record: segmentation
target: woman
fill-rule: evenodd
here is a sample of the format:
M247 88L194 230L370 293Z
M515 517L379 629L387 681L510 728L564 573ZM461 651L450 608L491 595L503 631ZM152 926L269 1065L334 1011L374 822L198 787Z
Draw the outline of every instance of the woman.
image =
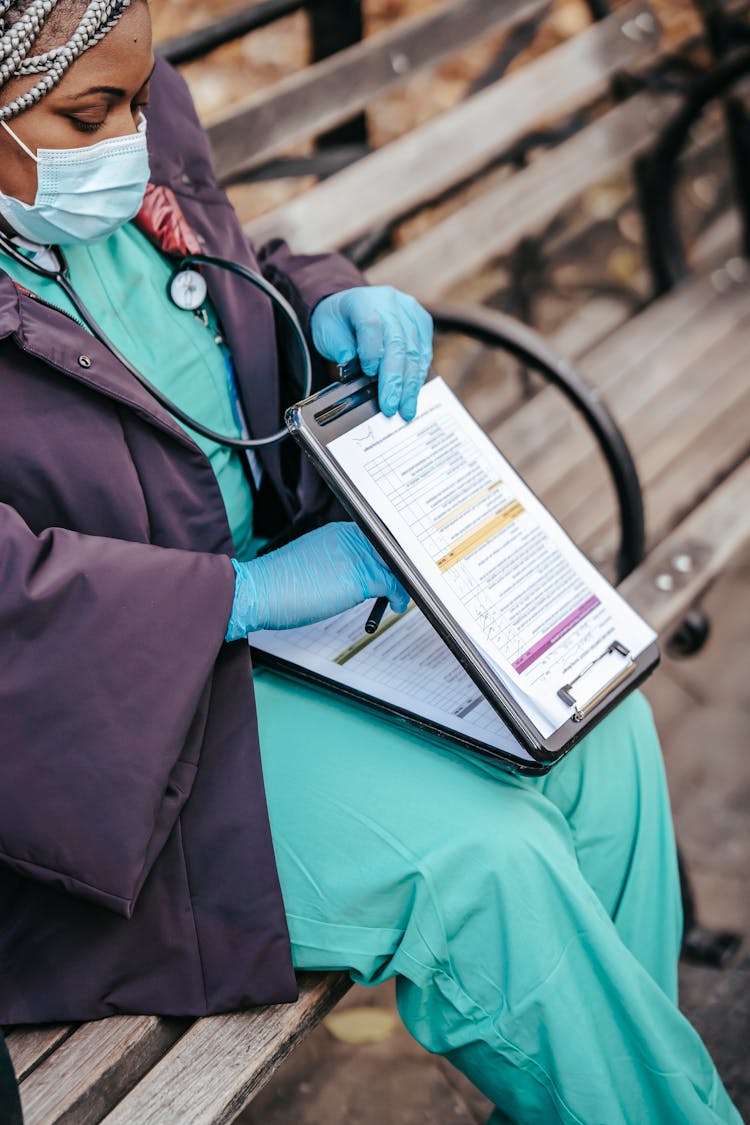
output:
M346 703L263 673L252 683L246 634L256 628L298 625L385 593L398 608L406 595L352 524L329 521L336 505L287 444L266 447L249 464L234 450L187 432L79 322L64 294L5 250L0 258L0 331L3 379L0 473L3 755L0 759L0 1023L82 1020L119 1012L197 1015L295 997L294 968L345 968L363 984L395 976L400 1013L418 1040L458 1065L497 1104L493 1122L738 1122L703 1045L675 1007L680 918L673 838L659 748L645 701L633 696L545 779L525 780L438 741L399 732ZM215 276L199 318L169 302L166 286L177 258L199 249L259 268L291 301L320 353L339 362L358 353L367 373L378 374L381 406L410 419L430 358L430 320L413 300L391 289L368 289L354 268L338 256L296 257L281 242L253 251L213 176L208 148L182 79L152 56L146 0L2 0L0 174L2 230L27 257L48 262L47 243L64 245L73 285L118 348L186 411L214 429L264 435L276 429L290 390L279 375L272 311L267 299L227 273ZM256 559L259 543L282 531L295 541Z

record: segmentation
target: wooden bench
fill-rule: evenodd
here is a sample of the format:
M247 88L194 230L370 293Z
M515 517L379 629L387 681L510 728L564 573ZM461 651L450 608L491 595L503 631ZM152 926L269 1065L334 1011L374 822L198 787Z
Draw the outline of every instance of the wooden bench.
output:
M491 265L537 233L600 181L623 173L649 146L679 102L679 96L635 89L614 105L608 95L621 71L640 72L660 56L660 29L647 3L628 5L377 151L332 149L318 166L340 169L303 194L248 222L248 232L258 240L281 234L302 252L346 246L439 200L439 219L369 266L371 281L399 285L435 307L439 323L450 323L459 298L491 297L498 284ZM731 215L721 215L694 245L691 277L636 313L605 295L596 297L559 326L551 338L573 361L619 422L635 457L646 503L646 558L622 583L623 592L665 639L749 536L747 420L750 388L745 372L750 346L750 287L739 252L740 234ZM91 1024L11 1030L7 1041L18 1077L27 1125L226 1122L233 1120L288 1054L350 987L346 974L301 974L297 1003L190 1021L118 1016ZM222 180L267 173L270 161L284 172L306 167L303 157L284 158L298 142L343 123L379 95L483 36L522 30L544 13L542 0L451 0L348 47L236 105L208 127ZM592 558L612 576L619 539L613 491L592 434L552 387L500 377L477 338L464 345L453 336L438 340L438 365L505 453ZM513 170L504 157L526 139L578 115L587 119L569 138ZM591 225L585 216L553 241L553 258ZM300 4L268 0L255 6L262 16L294 10ZM696 142L688 158L699 165L710 139ZM490 307L483 316L502 333Z

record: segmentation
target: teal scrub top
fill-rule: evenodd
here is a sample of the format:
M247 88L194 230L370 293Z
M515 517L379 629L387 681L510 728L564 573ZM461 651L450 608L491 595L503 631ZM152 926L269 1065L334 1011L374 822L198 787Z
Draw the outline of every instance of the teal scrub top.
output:
M243 436L230 355L221 337L216 314L208 300L198 314L178 308L168 296L167 285L175 266L130 222L105 239L86 245L72 245L65 248L70 280L97 323L127 359L180 408L212 430L232 436ZM216 443L187 427L183 427L208 457L219 483L238 558L252 558L262 542L253 534L253 495L244 464L244 453ZM81 321L60 287L0 253L0 264L11 277L45 301ZM33 254L29 244L20 244L24 253Z

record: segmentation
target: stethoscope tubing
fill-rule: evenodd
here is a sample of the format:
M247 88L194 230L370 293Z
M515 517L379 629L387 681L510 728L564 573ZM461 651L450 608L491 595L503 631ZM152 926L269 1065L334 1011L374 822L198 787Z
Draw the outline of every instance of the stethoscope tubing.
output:
M67 261L61 247L48 247L57 257L58 269L45 268L22 254L4 234L0 231L0 248L16 261L43 277L55 281L66 295L84 324L92 334L126 369L171 415L200 435L221 445L240 450L249 450L274 444L289 436L286 426L265 437L257 438L245 438L222 434L205 426L185 412L138 370L105 334L69 281ZM208 266L226 270L246 280L262 291L280 309L291 328L298 350L303 371L301 398L309 397L312 387L312 363L304 333L294 310L284 296L261 275L240 264L230 260L202 254L195 254L184 257L175 269L176 273L195 266Z

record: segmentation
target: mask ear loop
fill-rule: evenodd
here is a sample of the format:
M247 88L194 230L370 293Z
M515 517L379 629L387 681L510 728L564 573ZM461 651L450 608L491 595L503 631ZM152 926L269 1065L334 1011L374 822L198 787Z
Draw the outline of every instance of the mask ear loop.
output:
M22 140L18 136L11 128L3 118L0 122L2 127L15 141L24 152L36 163L38 163L38 158Z

